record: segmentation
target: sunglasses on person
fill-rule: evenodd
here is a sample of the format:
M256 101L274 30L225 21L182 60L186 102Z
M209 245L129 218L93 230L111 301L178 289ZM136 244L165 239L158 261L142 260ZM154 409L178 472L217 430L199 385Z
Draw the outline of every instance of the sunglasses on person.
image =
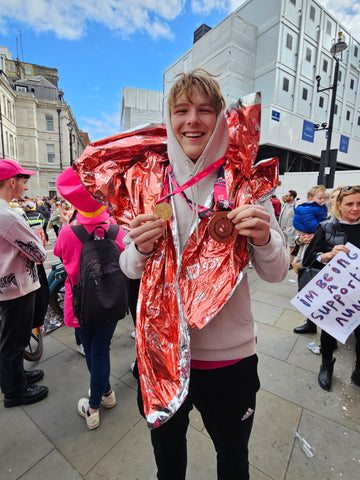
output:
M357 189L355 190L360 190L360 185L356 186L345 186L341 188L342 191L347 192L348 192L354 189L354 190Z
M357 186L345 186L341 188L338 196L337 201L339 204L342 199L343 195L343 193L352 193L352 191L354 191L353 193L360 193L360 185Z

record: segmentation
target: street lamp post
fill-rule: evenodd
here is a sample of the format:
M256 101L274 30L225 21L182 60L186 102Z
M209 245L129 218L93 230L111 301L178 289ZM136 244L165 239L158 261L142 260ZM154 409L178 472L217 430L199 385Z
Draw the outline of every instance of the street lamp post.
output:
M2 115L1 104L1 100L0 102L0 131L1 141L2 153L1 158L5 158L4 141L4 135L3 128Z
M73 164L73 141L72 134L74 126L73 122L71 121L70 120L67 124L67 125L69 129L69 139L70 157L70 166L74 165Z
M318 74L316 77L317 85L317 92L321 92L329 90L332 90L331 106L330 108L329 123L327 127L327 123L321 123L321 129L319 124L315 125L315 131L326 130L327 132L327 140L326 149L321 151L321 156L318 180L317 185L321 184L328 188L333 188L334 184L334 178L336 167L337 154L338 150L336 149L331 150L331 145L336 98L339 70L339 63L342 58L342 53L348 47L345 41L342 40L342 32L338 32L338 41L331 47L330 52L335 60L335 64L333 84L331 87L320 89L320 84L321 78Z

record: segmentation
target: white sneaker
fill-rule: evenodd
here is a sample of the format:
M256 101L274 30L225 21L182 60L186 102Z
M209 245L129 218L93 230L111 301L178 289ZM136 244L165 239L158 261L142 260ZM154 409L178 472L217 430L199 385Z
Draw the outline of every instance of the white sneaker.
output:
M85 353L84 348L82 344L81 344L77 346L77 351L83 356L85 356Z
M115 392L114 391L110 391L112 392L108 395L107 396L103 395L101 401L101 406L102 406L109 409L114 407L116 404L117 403L116 400ZM91 395L91 389L89 389L88 392L89 398Z
M86 398L81 398L78 402L77 410L78 410L79 415L85 418L86 419L87 427L91 430L97 428L100 424L99 411L96 412L92 414L89 413L89 400Z
M113 408L116 404L116 399L115 394L112 390L111 393L107 396L103 395L101 401L101 405L106 408L108 409Z
M130 335L131 337L131 338L135 339L136 337L136 332L134 331L132 331Z

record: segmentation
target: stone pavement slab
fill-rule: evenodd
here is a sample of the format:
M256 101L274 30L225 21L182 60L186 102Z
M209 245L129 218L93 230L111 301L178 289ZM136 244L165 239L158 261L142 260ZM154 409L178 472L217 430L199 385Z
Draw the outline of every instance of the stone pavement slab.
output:
M20 480L47 480L51 479L81 480L81 476L73 467L58 451L54 449L40 461L29 471L22 476Z
M54 448L52 444L43 432L39 428L28 413L27 409L17 408L4 409L1 404L0 425L0 479L13 480L20 478L26 472L38 463L44 457L51 452Z
M253 304L253 311L258 327L259 374L261 383L250 444L250 480L355 480L359 479L360 451L360 389L351 383L350 378L354 361L354 340L351 336L346 346L339 344L332 391L326 393L316 384L321 358L308 350L306 344L311 341L319 342L319 333L312 335L295 335L292 329L306 320L289 302L297 290L296 276L292 270L281 284L268 284L258 279L254 270L250 269L248 273ZM39 404L0 410L0 480L47 480L51 478L62 480L156 480L156 469L147 426L137 411L136 396L137 383L129 369L129 365L135 358L134 340L130 336L133 326L131 318L127 317L118 324L111 346L111 379L118 403L112 410L100 409L101 426L93 431L89 431L83 418L78 415L76 407L79 398L87 395L89 376L84 358L77 353L73 328L62 327L44 336L44 354L38 363L26 362L26 368L44 368L45 376L41 383L49 386L49 396ZM191 412L188 439L189 460L187 480L216 480L215 452L199 413L195 409ZM316 448L315 458L307 458L295 438L296 430Z
M284 478L293 446L294 440L294 434L297 429L300 420L302 409L295 404L285 400L278 396L268 392L261 390L258 395L254 424L249 447L249 459L250 463L263 473L269 476L269 478L280 479Z
M312 458L307 458L301 449L298 441L295 442L293 451L290 461L289 468L285 480L304 480L313 479L326 480L345 479L354 480L359 478L360 458L359 452L360 438L360 433L347 428L340 424L333 422L322 415L318 415L306 410L303 413L299 427L299 434L305 437L310 445L315 446L315 456Z

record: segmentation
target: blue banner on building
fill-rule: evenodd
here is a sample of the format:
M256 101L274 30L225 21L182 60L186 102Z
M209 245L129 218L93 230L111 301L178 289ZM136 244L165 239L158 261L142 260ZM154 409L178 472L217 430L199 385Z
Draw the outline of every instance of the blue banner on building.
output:
M307 141L313 143L314 141L315 124L311 122L304 120L303 124L302 139L302 140Z
M278 122L280 121L280 112L273 110L272 109L271 115L271 119Z
M347 137L343 135L341 135L340 139L339 150L340 152L348 154L349 141L349 137Z

